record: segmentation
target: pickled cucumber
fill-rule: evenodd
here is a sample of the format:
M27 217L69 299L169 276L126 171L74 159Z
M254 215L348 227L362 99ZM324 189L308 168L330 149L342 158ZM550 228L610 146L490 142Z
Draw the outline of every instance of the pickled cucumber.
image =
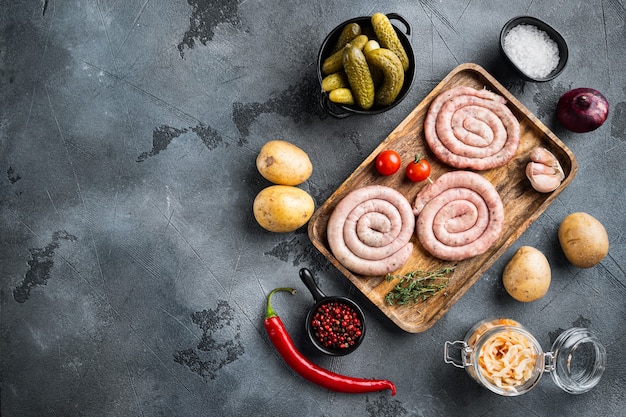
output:
M322 72L325 76L342 70L343 50L342 49L327 57L323 63L322 68ZM356 46L361 51L369 39L364 35L359 35L352 39L348 45Z
M380 48L369 51L365 55L368 64L380 69L383 73L384 79L382 84L375 93L375 105L386 106L394 102L401 90L404 83L404 72L401 61L394 52L386 48Z
M322 89L323 91L328 92L338 88L349 87L348 79L344 71L340 71L335 73L328 75L324 77L321 83Z
M371 40L368 40L363 49L363 52L366 53L374 49L376 49L380 48L380 46L378 42L374 39L369 39Z
M361 108L366 110L372 107L374 103L375 89L373 81L366 58L361 49L349 44L343 49L343 66L356 102Z
M342 49L348 43L357 36L361 34L362 30L359 24L355 23L350 23L343 28L332 52L336 52Z
M328 97L332 102L341 104L350 105L355 105L355 101L352 92L349 88L336 88L330 92Z
M383 79L383 74L381 69L373 65L369 65L370 71L376 89L382 83ZM379 44L375 39L370 39L366 44L363 49L364 54L368 55L367 54L369 51L380 48Z
M381 13L375 13L371 18L371 22L381 47L388 49L395 53L402 63L403 71L407 71L409 67L409 59L407 54L394 28L385 14Z

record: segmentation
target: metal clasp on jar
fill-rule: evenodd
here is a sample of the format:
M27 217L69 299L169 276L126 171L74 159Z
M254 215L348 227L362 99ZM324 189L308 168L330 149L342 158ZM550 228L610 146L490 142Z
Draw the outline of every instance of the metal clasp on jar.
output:
M446 340L444 347L444 363L451 364L459 368L465 368L472 365L472 364L469 358L473 350L465 341L460 341L459 340L452 342ZM453 357L452 354L453 350L458 351L458 357Z
M553 353L554 352L545 352L544 355L544 365L543 372L546 373L550 373L555 370L556 366L555 365L555 357Z

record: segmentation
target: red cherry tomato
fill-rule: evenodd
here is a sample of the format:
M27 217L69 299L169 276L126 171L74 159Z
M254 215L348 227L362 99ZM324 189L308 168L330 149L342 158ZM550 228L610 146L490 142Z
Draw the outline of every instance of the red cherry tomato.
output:
M429 163L418 154L413 161L408 164L406 168L406 175L411 181L416 182L420 182L427 179L430 175L431 168Z
M401 157L396 151L392 150L384 150L377 156L375 162L377 171L382 175L387 176L391 175L397 172L401 165Z

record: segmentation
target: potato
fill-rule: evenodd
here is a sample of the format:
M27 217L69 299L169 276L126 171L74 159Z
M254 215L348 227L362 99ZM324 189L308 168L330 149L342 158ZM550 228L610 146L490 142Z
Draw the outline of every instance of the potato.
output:
M253 204L253 210L255 218L259 224L265 229L272 232L290 232L295 230L307 223L314 211L314 200L307 192L299 188L293 186L279 185L274 185L266 188L259 192L256 197Z
M518 301L523 302L529 302L537 300L543 297L548 291L551 281L551 270L547 259L543 253L535 248L530 246L523 246L518 249L505 267L503 274L503 282L505 289L509 295Z
M256 164L258 170L262 176L274 184L295 186L300 184L307 180L312 174L312 164L307 154L300 148L286 141L280 140L272 140L263 145L257 157Z
M607 233L604 227L599 221L589 214L582 212L576 212L565 217L561 223L558 230L558 236L561 247L566 257L574 266L582 268L590 268L596 265L608 254L609 246L609 242Z

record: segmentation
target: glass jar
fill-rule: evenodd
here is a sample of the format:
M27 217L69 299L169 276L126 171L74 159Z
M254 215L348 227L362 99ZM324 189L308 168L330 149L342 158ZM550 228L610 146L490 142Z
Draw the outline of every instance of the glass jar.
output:
M587 392L598 383L606 367L606 350L588 328L571 328L559 335L552 346L552 351L544 353L538 341L518 322L504 318L496 318L482 321L473 326L462 341L445 341L443 361L463 369L479 384L500 395L507 396L516 396L526 393L536 385L545 371L550 373L555 384L568 393L577 394ZM455 350L459 352L456 358L452 356Z

